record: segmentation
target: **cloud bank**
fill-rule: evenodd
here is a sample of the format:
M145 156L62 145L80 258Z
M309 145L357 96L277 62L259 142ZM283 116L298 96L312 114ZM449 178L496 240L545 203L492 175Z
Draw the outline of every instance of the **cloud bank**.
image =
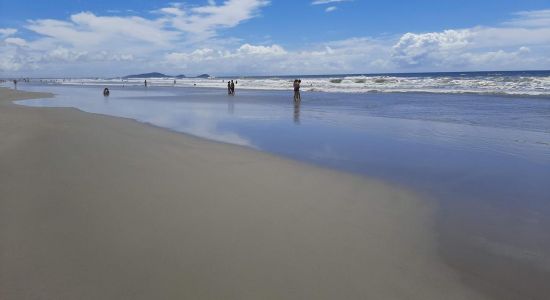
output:
M130 72L159 71L169 73L199 74L204 72L217 75L266 75L289 74L392 72L471 70L550 69L550 10L516 12L508 21L494 26L450 29L438 32L406 33L390 37L357 37L308 45L300 48L289 48L277 43L253 44L235 37L225 36L223 31L262 16L260 12L271 4L264 0L230 0L223 2L209 1L207 5L190 7L176 3L152 12L150 17L134 16L98 15L92 12L81 12L71 15L67 20L47 19L30 20L21 28L0 28L0 75L51 76L119 76ZM25 30L32 32L36 38L27 39L20 33ZM318 5L342 1L324 0L311 2Z

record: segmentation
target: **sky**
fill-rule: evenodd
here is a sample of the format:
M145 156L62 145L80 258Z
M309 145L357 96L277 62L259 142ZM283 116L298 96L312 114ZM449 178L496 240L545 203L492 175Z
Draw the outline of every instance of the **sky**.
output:
M190 76L206 73L217 76L232 75L273 75L417 72L550 69L550 0L469 0L453 1L431 0L299 0L293 1L271 0L199 0L182 2L141 0L50 0L16 1L0 0L0 77L19 76L41 76L64 77L84 76L107 77L156 71L171 75L182 74Z

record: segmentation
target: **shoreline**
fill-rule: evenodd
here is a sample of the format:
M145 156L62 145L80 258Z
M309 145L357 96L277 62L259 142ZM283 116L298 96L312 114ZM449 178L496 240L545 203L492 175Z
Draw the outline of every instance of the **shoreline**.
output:
M406 190L378 181L292 161L244 147L206 140L127 119L87 113L69 108L37 108L14 105L11 101L27 97L43 97L48 95L0 89L0 136L5 141L0 148L1 183L0 192L0 234L1 246L0 295L2 299L33 298L118 299L128 297L136 299L166 298L291 299L377 298L404 299L477 299L479 295L462 284L455 273L439 259L433 226L433 205Z
M363 91L349 90L343 90L329 91L318 89L308 90L307 86L303 86L301 91L309 93L327 93L348 95L349 94L409 94L432 95L457 95L474 96L503 97L510 98L519 97L529 99L542 99L546 100L550 99L550 94L543 94L515 93L488 91L477 91L467 90L463 91L459 90L446 91L442 90L379 90L375 89ZM110 84L93 83L91 84L62 84L56 83L52 85L57 85L67 87L107 87L111 88L115 87L120 88L143 88L143 85L138 84L132 85ZM148 84L148 88L175 88L204 89L226 90L227 88L223 86L205 86L179 85L173 86L168 83L163 85ZM244 87L238 87L237 90L274 92L287 91L292 94L291 86L282 88L258 88L246 86Z

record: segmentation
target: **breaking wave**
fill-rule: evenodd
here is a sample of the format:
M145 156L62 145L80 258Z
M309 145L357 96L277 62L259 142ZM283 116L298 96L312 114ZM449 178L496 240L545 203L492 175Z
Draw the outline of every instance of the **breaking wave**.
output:
M302 83L302 90L307 91L347 93L371 93L375 92L384 93L400 92L401 93L414 92L458 94L463 93L511 95L550 96L550 76L529 76L521 75L511 76L499 73L483 76L468 76L464 73L459 76L374 76L369 75L351 76L323 76L301 77ZM174 78L147 78L148 84L154 86L196 87L219 88L227 88L227 78L189 78L177 79L174 86ZM292 90L293 77L248 77L246 78L237 78L239 89L278 90ZM70 85L142 86L144 79L87 79L61 79L47 80L51 83Z

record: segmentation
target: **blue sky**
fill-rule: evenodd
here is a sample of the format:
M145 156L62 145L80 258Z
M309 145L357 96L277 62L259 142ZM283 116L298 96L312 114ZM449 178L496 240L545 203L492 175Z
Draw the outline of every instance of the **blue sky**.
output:
M0 75L59 76L115 76L127 73L153 71L192 74L208 72L216 75L239 74L246 75L441 71L529 69L550 69L550 0L422 1L313 0L293 1L262 0L190 1L183 2L134 0L130 1L78 1L60 0L14 1L0 0Z

